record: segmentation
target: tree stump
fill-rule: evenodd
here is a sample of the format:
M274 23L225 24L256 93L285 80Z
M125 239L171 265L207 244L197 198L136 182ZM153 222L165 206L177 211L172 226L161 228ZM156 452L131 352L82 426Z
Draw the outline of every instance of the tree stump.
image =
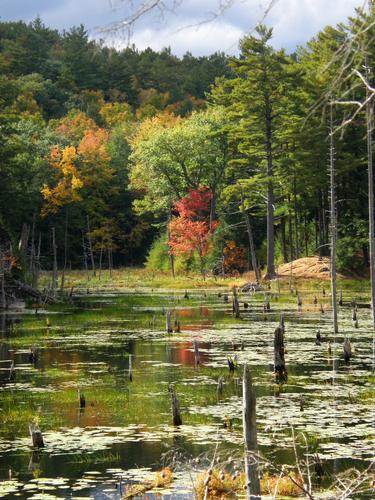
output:
M243 375L243 430L244 440L245 462L246 489L247 493L247 499L254 499L261 498L258 461L257 455L258 451L256 416L256 396L254 388L252 384L252 379L250 371L245 363Z
M32 443L33 447L38 448L43 448L44 446L44 442L42 434L40 430L37 426L33 424L29 424L29 429L30 435L32 439Z
M182 425L182 420L180 412L179 402L177 398L176 392L174 387L171 383L169 386L169 391L171 396L172 416L173 424L174 426L178 426Z
M285 357L284 336L284 332L280 327L276 327L274 335L274 371L277 383L284 383L287 379L287 372L285 364Z
M237 288L235 287L233 287L233 313L237 319L238 318L240 317L240 308L238 300L237 292Z

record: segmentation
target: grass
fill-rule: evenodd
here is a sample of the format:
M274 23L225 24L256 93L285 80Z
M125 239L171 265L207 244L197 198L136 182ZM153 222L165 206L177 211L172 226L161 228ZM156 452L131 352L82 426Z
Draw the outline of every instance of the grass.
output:
M159 271L153 271L143 268L121 268L113 270L111 275L108 270L102 271L100 279L98 271L94 277L92 271L74 270L68 271L65 280L65 289L68 293L72 288L76 291L93 293L135 291L141 292L147 289L163 290L199 290L213 288L230 289L234 286L241 286L250 281L255 282L254 272L247 272L240 276L216 277L209 275L204 279L200 274L177 274L174 279L169 272ZM367 296L369 291L369 279L356 279L340 278L338 282L338 288L342 288L345 296L351 297L354 293L360 299L363 295ZM324 280L318 277L314 279L293 278L291 285L294 290L302 290L315 293L325 288L328 297L330 293L329 280ZM271 284L271 293L277 293L279 285L282 291L290 288L290 278L284 277L278 281L274 280ZM40 288L47 287L50 280L50 272L41 273ZM264 283L264 288L268 291L268 283Z
M211 470L203 473L198 476L195 488L197 499L201 500L205 498L206 487L208 489L206 499L220 499L237 497L246 497L245 476L244 472L231 474L226 471L220 471L217 467ZM277 498L286 497L297 497L302 496L302 491L298 484L303 485L303 479L296 474L284 475L283 477L275 476L266 473L260 481L261 490L262 494L273 495L277 490Z

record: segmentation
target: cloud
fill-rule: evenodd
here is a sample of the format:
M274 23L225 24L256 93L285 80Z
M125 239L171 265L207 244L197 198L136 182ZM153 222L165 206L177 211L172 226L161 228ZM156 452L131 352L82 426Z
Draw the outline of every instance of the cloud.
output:
M173 53L180 55L188 51L196 55L208 54L217 51L233 53L237 50L239 38L252 30L262 17L271 0L166 0L167 10L162 17L155 9L136 24L131 42L140 48L152 47L156 50L170 45ZM1 13L1 20L22 20L29 21L40 15L46 25L60 29L67 29L73 25L84 24L93 37L103 37L96 28L106 26L127 16L129 4L129 0L0 0L2 4ZM354 7L364 5L364 0L276 0L265 22L274 27L273 43L277 48L284 47L291 52L298 45L303 44L328 24L334 24L345 21L354 11ZM231 6L220 16L211 22L198 25L203 21L212 19L214 14L225 1ZM116 45L123 45L126 38L118 34L115 38ZM134 0L133 5L138 6L142 0ZM113 43L113 37L108 37L108 43Z

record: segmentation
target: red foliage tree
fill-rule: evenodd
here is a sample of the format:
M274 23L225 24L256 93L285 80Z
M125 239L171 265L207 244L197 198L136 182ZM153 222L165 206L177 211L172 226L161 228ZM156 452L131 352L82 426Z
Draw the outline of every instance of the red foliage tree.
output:
M209 216L210 205L212 197L212 192L206 187L202 187L195 190L190 190L187 196L183 197L175 204L175 208L178 212L180 217L190 218L195 219L205 219Z
M170 253L174 255L181 255L192 254L196 251L199 255L202 275L204 272L204 258L207 254L211 237L218 224L217 221L209 227L209 212L212 195L211 191L204 187L196 190L191 190L188 195L181 199L174 205L179 215L173 218L169 224L169 239L168 243Z

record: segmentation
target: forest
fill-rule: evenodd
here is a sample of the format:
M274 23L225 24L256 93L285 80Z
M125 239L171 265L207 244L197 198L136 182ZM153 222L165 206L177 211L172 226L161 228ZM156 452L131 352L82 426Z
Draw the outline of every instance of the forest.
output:
M59 269L93 266L146 266L152 269L232 274L259 268L274 277L276 266L304 256L329 254L329 118L327 94L333 99L365 100L366 88L355 74L343 74L340 82L335 81L343 60L334 56L347 39L372 37L372 15L358 10L358 16L339 26L329 26L292 54L272 49L272 29L259 25L255 34L241 40L238 58L216 53L209 57L194 57L188 53L179 60L168 48L159 53L149 49L139 52L134 46L120 50L107 47L104 42L90 40L83 25L61 33L46 27L38 17L33 23L7 22L0 23L1 111L0 173L1 177L0 220L4 256L12 252L22 267L52 269L54 260ZM334 136L337 209L337 262L339 270L365 274L369 265L368 224L366 116L362 111ZM338 128L351 109L337 104L333 111L333 126ZM373 47L369 45L367 54L370 74L374 65ZM360 64L361 53L357 50L351 56ZM23 255L15 255L22 246Z

